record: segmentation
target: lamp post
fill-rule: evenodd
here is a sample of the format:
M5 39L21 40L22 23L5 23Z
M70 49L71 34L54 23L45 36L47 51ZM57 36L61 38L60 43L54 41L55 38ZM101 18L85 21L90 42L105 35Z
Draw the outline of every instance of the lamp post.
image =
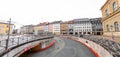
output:
M10 21L7 22L9 22L8 25L8 37L6 41L6 46L5 48L7 51L8 47L9 40L10 34L10 29L11 19L10 17Z
M113 26L111 24L110 28L111 27L112 36L112 40L114 40L113 31Z

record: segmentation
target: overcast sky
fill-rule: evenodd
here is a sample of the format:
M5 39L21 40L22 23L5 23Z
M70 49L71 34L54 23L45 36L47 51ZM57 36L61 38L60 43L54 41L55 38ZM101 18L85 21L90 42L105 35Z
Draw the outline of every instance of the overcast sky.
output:
M100 17L102 16L101 13L100 9L102 5L107 1L105 0L0 0L0 20L5 20L5 21L9 20L9 18L13 19L11 20L19 24L27 25L30 24L38 24L39 22L43 22L47 21L52 22L50 21L61 20L65 21L67 20L71 20L75 18L89 18Z

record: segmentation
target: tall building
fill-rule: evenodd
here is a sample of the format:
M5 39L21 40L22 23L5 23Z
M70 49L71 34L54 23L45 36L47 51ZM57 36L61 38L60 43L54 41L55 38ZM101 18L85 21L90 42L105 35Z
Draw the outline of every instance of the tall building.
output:
M105 4L101 7L102 14L102 18L103 30L103 35L106 36L113 36L114 34L114 37L120 37L120 0L107 0Z
M7 35L8 33L8 28L9 30L8 23L0 22L0 35ZM12 34L13 30L13 28L14 24L10 24L10 34Z

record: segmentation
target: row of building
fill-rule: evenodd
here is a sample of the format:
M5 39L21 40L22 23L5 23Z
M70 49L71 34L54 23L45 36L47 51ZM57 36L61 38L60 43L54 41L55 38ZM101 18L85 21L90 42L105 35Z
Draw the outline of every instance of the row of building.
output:
M87 34L101 35L102 33L105 36L113 36L114 34L114 37L120 37L120 0L107 0L105 4L101 7L102 14L102 18L82 18L76 19L69 21L64 22L60 21L48 22L41 23L37 25L26 25L20 28L20 33L23 34L32 34L34 33L36 35L41 34L43 32L50 32L57 35L64 34L78 35ZM7 33L8 27L7 25L9 24L1 22L0 23L0 35L8 34ZM11 31L13 26L14 25L11 25ZM12 34L12 31L11 32Z
M75 19L70 21L62 22L64 21L59 21L49 22L51 23L47 22L44 22L37 25L28 25L21 27L21 34L30 34L34 33L36 35L42 34L44 32L50 32L56 35L69 35L69 34L73 35L77 35L90 34L98 35L102 35L102 30L103 32L102 25L102 21L101 23L102 18L78 18L80 19Z

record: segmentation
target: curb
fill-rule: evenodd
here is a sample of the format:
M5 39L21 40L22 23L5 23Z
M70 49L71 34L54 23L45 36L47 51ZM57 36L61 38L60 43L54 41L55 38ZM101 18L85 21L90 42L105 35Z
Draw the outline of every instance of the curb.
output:
M81 43L86 46L86 47L90 49L91 53L92 51L93 53L96 57L100 57L98 53L92 48L86 44L82 42L75 39L69 37L68 39L72 39L73 40Z

